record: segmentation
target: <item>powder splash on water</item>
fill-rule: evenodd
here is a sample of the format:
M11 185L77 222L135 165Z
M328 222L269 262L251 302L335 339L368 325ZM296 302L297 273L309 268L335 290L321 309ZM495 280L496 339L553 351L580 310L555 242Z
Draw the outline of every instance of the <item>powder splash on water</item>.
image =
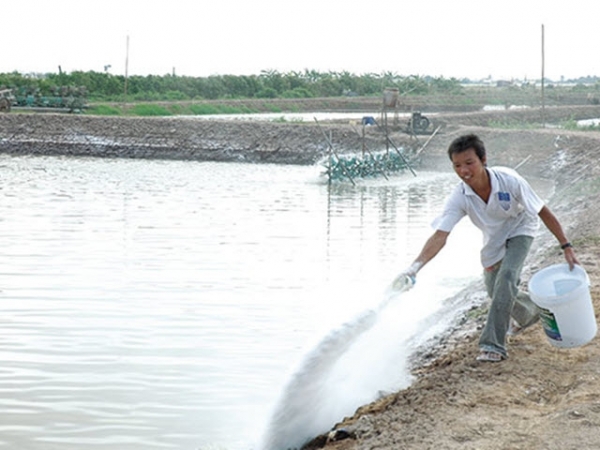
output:
M382 394L381 388L396 387L399 379L408 380L403 350L396 339L389 339L390 329L396 324L387 322L381 312L395 300L399 299L399 294L411 288L414 283L408 278L406 282L387 290L381 303L374 309L368 310L331 332L311 351L307 354L283 391L273 413L259 450L277 450L299 448L312 438L325 432L345 416L353 414L357 407L374 400Z

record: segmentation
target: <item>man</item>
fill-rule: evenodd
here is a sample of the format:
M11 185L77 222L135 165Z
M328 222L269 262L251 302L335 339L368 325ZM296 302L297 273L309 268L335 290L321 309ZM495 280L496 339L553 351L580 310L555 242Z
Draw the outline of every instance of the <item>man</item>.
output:
M484 243L481 252L481 261L484 268L484 281L488 294L492 300L486 323L479 340L480 353L476 360L496 363L507 358L506 334L517 334L539 320L539 309L524 292L519 291L518 286L523 265L539 225L538 216L548 229L557 239L570 268L579 263L559 221L533 190L526 180L512 169L501 167L487 168L485 146L478 136L471 134L459 137L452 142L447 151L454 169L461 181L448 198L442 214L434 222L435 230L412 265L397 277L395 283L410 277L414 282L417 272L443 248L452 229L466 214L483 233Z

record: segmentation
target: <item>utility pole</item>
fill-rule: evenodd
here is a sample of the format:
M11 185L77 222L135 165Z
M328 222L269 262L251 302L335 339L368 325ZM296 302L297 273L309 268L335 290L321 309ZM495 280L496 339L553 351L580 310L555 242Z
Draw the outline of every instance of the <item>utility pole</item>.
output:
M126 42L126 50L125 71L124 93L125 98L127 97L128 79L128 71L129 51L129 35L127 35Z
M541 53L541 60L542 64L541 71L541 89L542 111L542 125L544 129L546 125L545 114L545 49L544 38L545 40L544 33L544 26L542 23L541 30L541 46L542 44Z

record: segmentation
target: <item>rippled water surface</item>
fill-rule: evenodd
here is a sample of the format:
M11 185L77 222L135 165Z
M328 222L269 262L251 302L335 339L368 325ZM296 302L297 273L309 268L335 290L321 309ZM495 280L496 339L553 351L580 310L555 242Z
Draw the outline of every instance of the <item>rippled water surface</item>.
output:
M306 350L331 328L380 300L381 292L394 275L413 259L431 230L428 225L440 209L449 188L456 182L455 175L426 173L327 187L314 167L88 159L0 157L0 205L0 447L31 449L192 449L207 448L248 449L254 445L291 370ZM470 246L456 244L473 229L465 227L427 271L423 271L414 290L420 301L405 307L429 315L442 299L479 274L477 255L479 239L471 239ZM383 380L384 389L402 380Z

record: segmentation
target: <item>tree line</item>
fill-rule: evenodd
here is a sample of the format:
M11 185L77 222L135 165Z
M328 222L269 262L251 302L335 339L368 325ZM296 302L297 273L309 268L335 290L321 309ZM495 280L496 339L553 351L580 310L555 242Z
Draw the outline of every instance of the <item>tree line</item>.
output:
M13 89L14 95L32 95L49 96L78 95L84 97L89 101L120 101L205 100L254 98L306 98L348 96L363 96L380 95L385 88L397 88L403 95L456 94L462 91L461 83L458 79L452 78L421 76L401 76L391 73L357 75L347 72L322 72L305 70L304 72L281 73L277 71L264 71L257 75L213 75L206 77L197 77L170 75L123 76L111 74L107 72L80 71L40 74L34 75L15 72L0 74L0 89L7 88Z

